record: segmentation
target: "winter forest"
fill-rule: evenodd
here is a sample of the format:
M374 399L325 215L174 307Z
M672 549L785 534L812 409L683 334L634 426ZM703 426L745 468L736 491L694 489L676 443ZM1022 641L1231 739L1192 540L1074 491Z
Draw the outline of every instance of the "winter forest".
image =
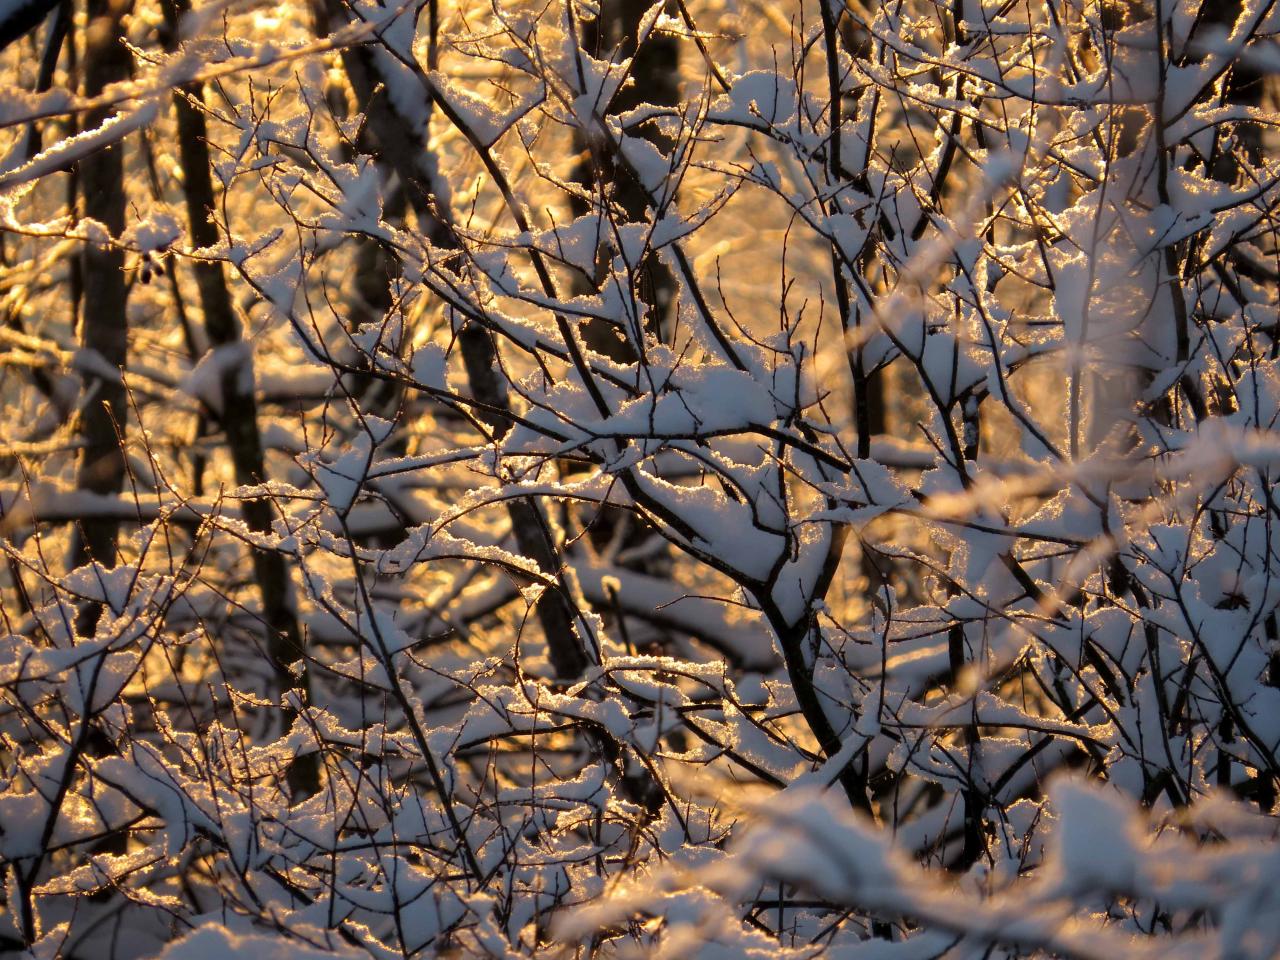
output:
M1008 958L1244 960L1280 953L1280 319L1280 0L0 0L0 956L38 960L411 960L415 958L897 960Z

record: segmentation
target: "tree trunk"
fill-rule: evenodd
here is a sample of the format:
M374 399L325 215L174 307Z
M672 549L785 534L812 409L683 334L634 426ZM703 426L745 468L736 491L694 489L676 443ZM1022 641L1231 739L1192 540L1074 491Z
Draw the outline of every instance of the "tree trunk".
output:
M220 240L214 219L216 199L212 180L205 116L197 104L203 99L200 84L189 84L174 93L183 184L192 242L196 246L213 246ZM305 647L293 605L290 577L282 555L275 551L253 547L251 560L260 591L268 654L281 692L298 684L288 665L305 657ZM242 377L243 363L227 364L220 379L222 410L215 411L225 432L237 484L254 485L267 481L258 421L253 377ZM244 341L220 261L196 261L194 268L206 332L212 349L226 348L245 343L245 363L251 363L252 348ZM289 781L295 795L313 795L320 785L314 756L299 759L290 766ZM255 496L242 502L242 513L247 526L258 534L270 532L274 511L270 499ZM179 17L190 7L186 0L166 0L164 12L171 41L176 42Z
M424 137L407 117L401 116L386 94L375 48L353 47L342 50L343 62L359 107L381 148L380 159L397 172L419 227L439 248L458 249L448 218L447 197L441 197L433 180L432 159ZM546 640L549 660L557 676L566 680L580 676L590 662L585 640L574 631L576 613L565 589L553 589L542 592L535 609ZM509 399L497 366L497 352L487 332L469 323L460 333L458 341L474 397L495 412L485 418L498 436L506 432L511 422L501 411L509 409ZM507 508L518 550L548 574L562 579L562 561L541 506L531 498L509 502ZM346 24L348 13L340 0L326 0L323 13L333 23Z
M641 46L637 41L642 17L651 4L645 0L603 0L596 18L584 26L582 40L585 49L597 58L632 59L630 72L631 84L617 94L608 112L621 114L645 103L672 107L679 102L679 47L673 36L653 34ZM611 201L620 208L627 223L647 221L648 195L630 172L612 158L588 153L588 145L579 140L579 150L585 154L576 178L585 185L596 187L605 203ZM640 273L639 296L648 309L643 327L664 342L672 338L676 318L678 287L674 275L655 253L647 255ZM583 324L583 336L589 348L620 361L634 360L633 350L612 327L595 320ZM665 155L673 149L674 142L650 123L636 131Z
M128 323L123 251L116 247L87 244L83 252L84 293L80 321L80 344L114 370L124 371L127 357ZM126 414L126 395L122 378L84 374L84 386L90 397L81 414L80 431L84 452L75 478L78 489L98 494L115 494L122 488L126 467L122 440ZM121 21L131 0L89 0L84 69L86 97L97 96L110 84L128 79L131 59L122 42ZM116 143L87 155L78 165L85 217L101 222L114 237L124 231L126 198L124 184L123 143ZM119 520L107 517L84 517L74 534L70 560L73 567L95 560L109 567L116 563ZM86 118L87 129L94 129L113 114L110 107L92 110Z

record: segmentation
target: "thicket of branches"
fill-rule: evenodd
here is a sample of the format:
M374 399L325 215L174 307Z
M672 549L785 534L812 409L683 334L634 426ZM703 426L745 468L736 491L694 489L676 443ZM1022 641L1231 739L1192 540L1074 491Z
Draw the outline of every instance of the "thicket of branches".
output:
M1269 957L1280 951L1280 634L1280 432L1276 118L1268 74L1280 66L1276 0L796 0L385 0L213 0L0 0L0 399L0 868L0 948L43 958L200 957Z

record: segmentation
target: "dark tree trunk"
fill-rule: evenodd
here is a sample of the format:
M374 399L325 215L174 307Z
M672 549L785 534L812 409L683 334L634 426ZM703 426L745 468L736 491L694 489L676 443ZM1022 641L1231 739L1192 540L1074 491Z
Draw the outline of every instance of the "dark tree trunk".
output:
M220 235L214 219L216 199L212 178L205 117L201 109L202 91L199 84L189 84L174 93L183 184L192 243L197 246L214 246ZM291 582L284 560L279 552L255 547L251 549L253 566L261 597L268 656L281 691L298 685L288 665L305 657L305 647L293 604ZM252 377L242 377L243 363L251 363L251 346L244 344L245 360L225 366L220 383L221 409L215 412L224 431L238 485L261 484L267 480ZM245 343L220 261L196 261L194 269L206 333L212 349L226 349ZM241 512L248 527L258 533L270 532L275 509L267 497L244 499ZM293 762L288 776L295 795L313 795L318 788L318 769L312 756ZM170 40L176 40L179 17L190 7L186 0L165 0L164 12Z
M446 207L436 192L429 150L409 119L398 114L383 89L376 49L354 47L343 50L343 63L357 101L381 150L380 159L398 174L420 230L429 235L433 243L445 249L458 249ZM509 429L509 399L497 365L498 355L488 332L468 323L457 339L474 397L492 411L484 419L499 437ZM545 590L537 602L535 611L546 639L549 660L557 676L566 680L580 676L591 660L584 639L573 629L577 616L566 589ZM508 502L507 508L519 552L536 563L543 572L562 580L562 559L541 506L532 498ZM345 24L349 15L341 0L326 0L322 16L332 23ZM396 63L391 69L408 69Z
M585 49L597 58L632 59L629 85L618 93L608 111L621 114L646 103L661 106L675 106L679 101L679 47L675 37L652 33L642 45L637 43L642 17L651 4L643 0L603 0L596 18L584 26L582 40ZM616 204L627 223L647 220L649 199L643 187L625 167L611 158L592 153L580 138L579 147L584 156L577 173L578 181L597 190L603 202ZM673 334L677 308L678 285L672 273L655 253L644 260L639 277L639 295L646 308L643 327L661 340L669 340ZM634 351L613 328L594 320L583 324L584 340L593 350L621 361L634 360ZM652 123L647 123L637 133L666 155L675 143Z
M83 252L83 293L79 343L114 370L123 371L127 358L128 323L123 251L113 246L86 245ZM84 386L91 395L81 414L80 429L83 452L76 479L78 489L98 494L115 494L122 488L126 467L122 438L127 412L123 379L85 373ZM121 19L130 7L129 0L89 0L84 60L85 94L94 98L110 84L128 79L131 59L121 40ZM123 143L116 143L87 155L78 165L84 215L103 224L114 237L124 231L126 198L124 184ZM109 567L116 563L118 519L89 516L78 523L71 552L72 567L95 560ZM112 109L105 107L91 111L86 118L87 128L93 129L111 117Z

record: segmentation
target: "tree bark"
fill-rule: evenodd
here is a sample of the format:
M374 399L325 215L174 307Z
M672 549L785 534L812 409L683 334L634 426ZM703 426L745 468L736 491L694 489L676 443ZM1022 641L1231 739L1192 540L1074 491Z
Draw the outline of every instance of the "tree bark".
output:
M646 103L662 106L675 106L679 101L679 46L674 36L651 34L642 45L637 42L642 17L651 4L645 0L603 0L596 19L583 26L582 43L596 58L631 58L630 85L618 92L609 108L611 114L623 113ZM635 176L614 158L588 153L588 145L579 138L579 150L586 154L578 168L577 179L585 185L596 187L605 201L611 201L619 207L627 223L646 221L649 198ZM648 309L643 328L665 342L673 335L677 311L678 288L674 275L655 253L647 255L640 272L639 296ZM634 361L634 349L610 326L594 320L583 323L583 336L589 348L623 362ZM650 123L635 131L665 155L675 147L674 142Z
M105 366L122 372L127 362L128 320L123 251L116 246L87 244L82 254L84 292L80 322L80 345L102 360ZM125 389L122 376L110 377L86 372L83 383L90 397L81 414L80 429L83 451L76 478L78 489L98 494L115 494L121 489L126 469L122 434L127 417ZM85 95L94 98L110 84L128 79L131 59L121 40L121 20L130 7L130 0L89 0L84 63ZM84 215L103 224L114 238L124 231L126 198L124 182L123 143L116 143L87 155L78 165ZM72 567L94 560L110 568L116 563L119 520L108 517L85 517L77 526L71 550ZM89 130L108 120L113 111L108 106L91 111L85 119Z
M364 115L381 149L380 159L397 172L420 229L441 249L460 249L448 220L447 197L440 197L434 182L431 155L424 140L407 117L400 116L383 90L375 51L360 46L343 49L343 62L359 108ZM584 640L574 630L576 614L565 589L544 591L534 608L546 640L549 660L557 676L566 680L580 676L591 661ZM498 354L488 333L470 323L460 333L458 341L474 397L495 411L509 410L509 398L497 366ZM541 506L532 498L508 502L507 508L514 538L522 555L534 561L545 572L562 580L563 563ZM325 0L324 13L332 23L346 24L348 16L341 0ZM499 437L510 428L510 420L499 412L485 419Z
M220 236L214 219L216 199L212 178L205 117L198 105L204 98L199 84L189 84L174 92L184 195L193 245L213 246ZM305 656L305 646L293 604L291 582L283 557L276 551L254 547L250 551L261 598L268 656L281 692L299 685L289 665ZM243 364L227 364L220 381L221 409L215 411L224 431L237 485L257 485L267 480L252 376L243 377ZM206 333L213 350L245 343L246 363L251 363L251 347L244 341L220 261L196 261L194 269ZM313 795L320 785L314 755L296 760L289 769L289 781L295 795ZM270 533L275 509L267 497L252 497L242 501L242 513L247 526L256 533ZM186 0L165 0L164 13L171 43L176 42L179 17L190 7Z

